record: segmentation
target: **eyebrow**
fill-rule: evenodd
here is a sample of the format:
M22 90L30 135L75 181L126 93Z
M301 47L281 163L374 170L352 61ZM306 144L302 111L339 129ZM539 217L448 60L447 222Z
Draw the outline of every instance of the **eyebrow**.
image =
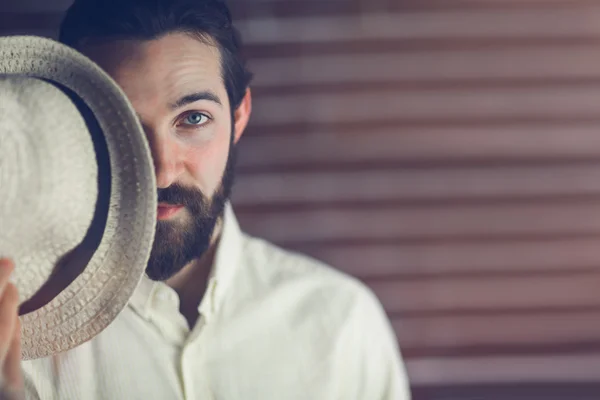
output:
M202 91L186 95L182 97L174 103L170 104L170 109L175 110L184 106L195 102L201 100L206 100L214 102L221 106L222 106L222 103L218 96L212 92L208 91Z

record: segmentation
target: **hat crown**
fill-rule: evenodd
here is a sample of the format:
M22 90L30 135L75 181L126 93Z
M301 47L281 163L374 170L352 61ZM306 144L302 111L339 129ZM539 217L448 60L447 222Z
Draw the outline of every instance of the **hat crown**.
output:
M76 106L63 91L51 83L35 78L22 76L0 75L0 190L2 198L0 202L0 220L3 226L0 230L0 254L9 255L14 258L17 268L13 276L13 280L20 292L21 302L29 298L46 282L59 259L76 247L83 239L93 219L98 191L97 181L98 169L93 143L86 124Z

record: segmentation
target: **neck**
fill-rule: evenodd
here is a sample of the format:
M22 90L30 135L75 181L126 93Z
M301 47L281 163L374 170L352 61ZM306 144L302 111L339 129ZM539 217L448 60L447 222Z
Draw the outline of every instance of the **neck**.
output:
M215 261L216 250L222 231L222 218L217 224L213 233L210 246L202 257L189 263L176 274L167 280L165 283L175 290L179 296L180 306L180 312L187 318L190 329L193 328L198 317L198 307L206 291L210 274Z

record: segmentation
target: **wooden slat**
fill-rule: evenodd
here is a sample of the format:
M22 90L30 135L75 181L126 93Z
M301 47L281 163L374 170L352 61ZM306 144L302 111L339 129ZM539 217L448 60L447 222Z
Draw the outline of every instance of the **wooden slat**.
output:
M443 385L420 385L411 387L411 400L473 400L477 399L494 400L542 400L597 400L597 395L600 391L600 383L596 382L537 382L533 383L520 381L509 383L477 383L458 385L447 384Z
M501 160L508 166L510 161L543 159L552 160L586 158L596 161L600 147L600 118L597 123L574 122L567 124L540 123L534 124L513 124L501 126L415 127L410 129L388 128L359 129L340 131L316 130L294 135L280 132L272 135L260 135L256 131L248 133L239 144L238 165L242 171L256 168L269 169L275 172L290 166L357 163L391 161L399 163L418 163L422 165L443 162ZM244 184L242 178L239 183Z
M424 120L433 121L454 118L513 118L553 116L555 118L585 118L596 117L600 109L600 86L591 86L585 87L546 87L535 90L515 88L482 89L477 91L464 89L396 91L390 92L384 91L338 94L284 95L264 97L255 103L254 116L262 125L281 125L299 123L330 123L341 121L348 123L390 119L405 120Z
M279 20L267 17L240 21L237 25L242 33L246 43L297 43L351 41L370 39L418 39L440 37L448 38L525 37L583 37L600 35L600 28L596 22L600 8L588 6L584 8L574 8L507 10L455 10L430 12L382 13L365 14L354 16L298 18L289 18Z
M534 6L538 8L549 7L575 7L579 5L597 4L594 0L454 0L450 2L443 0L403 0L399 2L406 11L414 8L425 9L443 9L466 8L470 9L482 7L490 7L492 6L501 8L508 7L530 7ZM336 4L360 4L367 6L372 2L365 0L254 0L250 1L238 0L231 0L228 2L234 9L246 4L251 4L264 10L266 5L271 6L280 3L292 3L295 1L300 1L307 6L311 6L315 7L321 4L331 3ZM394 2L376 1L376 3L384 6Z
M551 273L595 269L600 268L599 236L589 238L566 238L558 240L507 241L479 242L402 243L335 246L324 244L308 247L299 246L297 250L307 253L333 266L362 279L370 279L387 278L391 276L402 277L450 277L454 275L476 275L493 280L497 274Z
M380 299L388 313L406 313L415 314L432 311L449 313L468 310L474 311L513 310L536 308L600 306L600 296L598 296L598 288L600 284L600 271L562 276L527 276L483 278L451 278L440 280L421 279L417 280L393 280L371 283L370 286Z
M354 56L354 60L391 55L409 57L414 54L432 53L440 58L446 53L463 52L467 54L483 51L492 53L501 52L508 53L519 50L530 50L534 51L555 48L567 49L588 47L595 48L600 44L600 37L595 36L582 38L490 38L445 39L397 40L365 40L349 42L327 43L294 43L282 44L272 43L248 45L245 51L251 62L251 67L257 63L270 60L279 61L286 61L295 58L304 62L308 62L317 57L330 57L336 62L342 57L350 55ZM533 76L528 79L519 82L523 84L537 83L541 80ZM365 80L357 77L356 82L348 80L347 84L351 87ZM489 84L510 84L511 80L490 81ZM396 77L392 82L408 85L413 81L403 81ZM289 88L291 83L282 81L282 86L277 89ZM443 76L430 78L426 83L439 81ZM477 79L464 80L465 84L478 83ZM255 90L262 92L266 88L254 85ZM382 80L370 80L371 84L379 84ZM303 86L295 86L293 90L299 90ZM415 84L423 85L422 81L416 81ZM349 71L343 67L339 66L342 71ZM462 80L452 81L463 84ZM369 72L365 70L364 73L370 76ZM484 84L489 82L480 82Z
M472 9L401 12L403 13L375 12L379 7L362 7L363 11L371 12L360 15L319 17L313 16L280 20L270 17L245 19L239 20L236 24L241 31L246 43L272 43L339 41L351 41L369 39L390 39L442 37L446 38L491 37L572 37L599 36L600 30L595 23L595 16L600 13L600 9L590 2L581 2L581 7L563 7L514 9L510 6L505 9ZM57 8L67 8L61 5L54 7L32 7L28 14L23 7L5 7L0 9L0 20L5 22L6 29L23 28L55 29L63 15ZM263 9L264 14L269 14L268 4ZM360 11L361 7L354 7L353 11ZM384 5L384 10L390 8Z
M330 46L332 55L309 55L310 48L304 47L304 53L284 58L254 59L250 61L250 67L255 73L253 84L257 89L295 85L346 84L385 82L454 82L481 81L491 83L495 80L520 78L522 85L529 85L528 80L571 78L599 78L600 72L593 67L600 62L600 56L598 50L600 43L563 45L549 43L544 46L530 45L528 49L511 46L500 48L451 49L451 44L445 44L445 49L422 51L410 51L361 55L351 54L335 54L335 46Z
M548 382L552 383L565 382L597 382L600 378L600 354L589 353L585 354L534 356L504 356L443 358L435 357L407 360L407 368L411 384L415 385L438 384L466 384L491 382Z
M457 315L430 317L396 318L392 323L402 347L408 349L431 348L445 348L479 346L528 346L537 347L541 345L564 344L580 342L600 342L600 310L596 311L579 311L517 315L471 315L465 316Z
M489 11L557 9L585 9L597 7L597 2L593 0L502 0L485 1L475 0L455 0L451 1L437 0L422 1L418 0L406 0L394 2L386 2L355 0L331 0L323 1L289 0L282 1L274 0L268 0L238 1L229 1L234 17L234 22L265 17L286 19L299 17L308 18L327 16L354 15L368 13L397 12L431 12L463 10L484 10ZM56 0L45 2L34 0L19 1L15 0L5 0L0 6L0 22L8 21L9 26L21 28L30 27L42 29L55 29L62 18L64 10L71 4L71 0ZM0 24L0 29L5 25ZM35 20L38 24L34 25Z
M258 213L240 213L240 218L245 228L254 233L283 242L294 243L329 240L359 240L368 238L371 240L391 238L403 239L446 238L509 237L513 235L536 235L553 234L570 235L600 233L600 205L597 201L589 202L578 202L573 201L542 204L493 204L454 206L419 206L396 208L381 207L349 209L340 208Z
M312 0L259 0L249 1L237 0L231 2L236 19L254 18L267 16L280 19L334 15L356 14L374 12L400 12L483 9L489 10L524 9L570 8L577 7L596 6L597 2L593 0L496 0L489 1L471 0L429 0L425 1L419 0L384 1L348 0L328 0L324 1Z
M529 7L534 6L539 8L546 7L574 7L579 5L596 4L595 0L492 0L454 0L450 2L445 0L403 0L400 2L407 9L414 7L424 9L443 9L488 7L492 6L502 8L508 6L514 6ZM234 9L244 4L251 4L258 7L280 3L286 3L295 1L293 0L253 0L250 2L242 0L231 0L230 3ZM365 0L303 0L302 3L308 6L318 6L319 4L332 3L336 4L343 3L355 3L367 5L372 2ZM390 2L376 1L379 4L386 5Z
M26 10L22 9L20 11L8 9L0 6L0 30L4 32L7 31L42 31L57 30L63 17L63 12L49 12L42 10L36 11L34 7ZM48 5L54 2L47 2Z
M57 40L57 31L53 30L41 29L21 29L3 30L0 26L0 36L24 35L32 35L45 37Z
M71 5L73 1L71 0L53 0L49 1L31 0L3 0L0 4L0 11L3 12L26 13L57 13L61 12Z
M513 200L521 198L538 198L542 201L549 197L572 196L600 196L600 163L591 163L586 165L502 166L498 167L444 168L414 169L304 172L295 172L246 174L238 181L235 202L241 207L255 205L263 207L287 205L305 205L325 203L332 204L354 204L362 202L418 202L433 201L442 202L456 200L497 200L502 199Z

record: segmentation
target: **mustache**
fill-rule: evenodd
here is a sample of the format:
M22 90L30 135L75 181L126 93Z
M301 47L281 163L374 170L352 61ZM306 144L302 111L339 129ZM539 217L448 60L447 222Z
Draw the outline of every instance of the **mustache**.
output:
M201 191L197 189L187 188L177 184L173 184L166 188L158 190L158 203L164 203L182 205L194 210L205 201L205 197Z

